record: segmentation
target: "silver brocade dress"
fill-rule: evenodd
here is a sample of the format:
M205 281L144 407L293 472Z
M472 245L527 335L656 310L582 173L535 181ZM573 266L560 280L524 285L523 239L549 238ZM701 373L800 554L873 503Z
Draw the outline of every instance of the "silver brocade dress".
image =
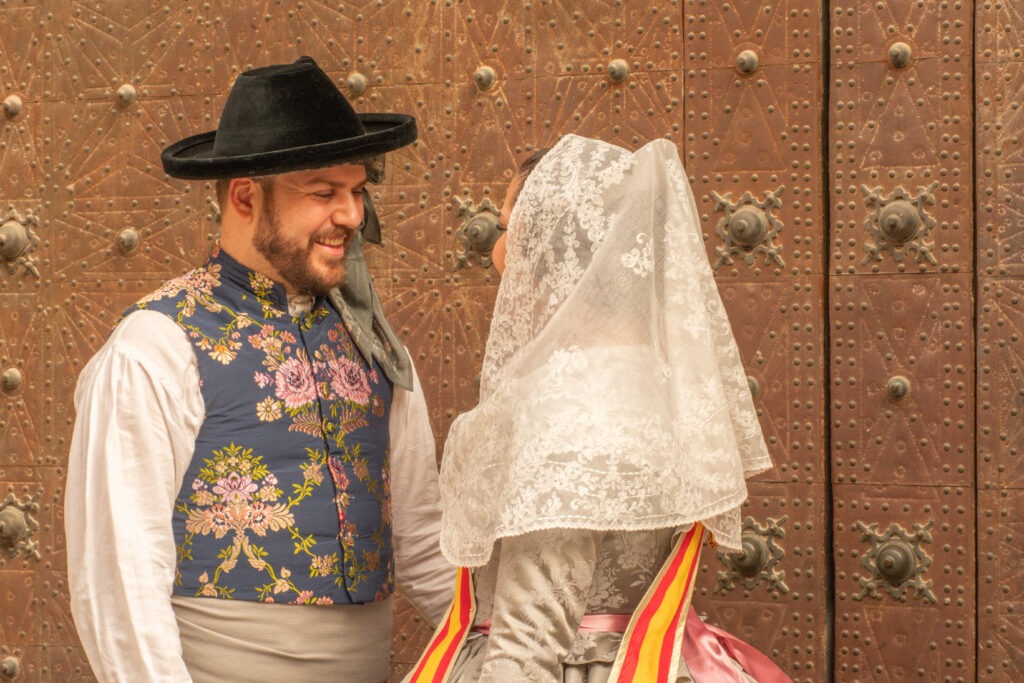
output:
M474 571L477 611L475 626L490 620L490 636L473 633L456 661L451 679L452 683L504 683L528 681L547 683L602 683L607 680L621 640L620 633L583 631L577 629L583 614L632 614L670 552L675 537L672 529L649 531L594 531L553 529L535 532L498 541L488 564ZM680 662L678 682L693 681L684 663ZM748 681L754 681L735 664L737 670Z

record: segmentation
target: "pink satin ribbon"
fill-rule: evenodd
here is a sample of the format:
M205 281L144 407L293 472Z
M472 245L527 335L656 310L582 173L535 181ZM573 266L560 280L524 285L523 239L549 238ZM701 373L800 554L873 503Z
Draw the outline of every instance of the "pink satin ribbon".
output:
M685 663L696 683L724 683L728 682L745 683L745 680L730 662L730 658L738 662L746 673L759 683L792 683L792 679L765 655L744 641L721 629L703 622L692 608L688 613L684 633L682 652Z
M632 615L628 614L588 614L583 616L577 630L584 631L595 631L602 632L625 633ZM485 620L474 627L473 631L488 635L491 627L491 620Z
M730 660L738 662L746 673L760 683L792 683L791 678L766 656L752 646L720 628L705 623L697 615L695 610L690 609L687 615L682 649L683 659L695 683L747 683L743 677ZM623 633L627 630L631 614L588 614L583 617L578 630ZM491 621L486 619L472 629L486 635L490 632Z

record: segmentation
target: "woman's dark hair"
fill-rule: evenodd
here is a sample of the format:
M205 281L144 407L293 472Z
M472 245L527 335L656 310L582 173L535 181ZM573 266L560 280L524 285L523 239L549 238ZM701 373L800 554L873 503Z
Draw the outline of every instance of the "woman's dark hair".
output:
M533 152L521 162L517 173L525 180L545 155L552 148L548 147L538 149Z
M513 201L517 200L519 195L526 180L545 155L552 148L547 147L538 149L533 152L521 162L517 171L517 177L519 181L519 186Z

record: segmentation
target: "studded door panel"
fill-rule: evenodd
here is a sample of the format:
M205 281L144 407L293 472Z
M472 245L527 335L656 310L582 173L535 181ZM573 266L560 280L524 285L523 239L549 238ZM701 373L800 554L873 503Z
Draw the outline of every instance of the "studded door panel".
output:
M126 305L204 258L218 231L211 183L168 179L159 167L159 150L185 135L213 129L231 80L244 68L312 55L362 111L404 111L418 117L420 141L389 156L386 183L372 190L384 222L385 245L368 256L390 319L409 347L424 385L439 450L453 418L473 405L498 275L488 265L496 211L517 161L571 131L634 147L661 136L677 144L696 196L707 252L733 325L775 468L750 483L742 554L705 553L694 606L703 615L762 649L798 681L1016 680L1024 674L1021 640L1021 466L1023 241L1020 145L1024 12L1009 1L615 0L305 0L295 3L0 0L0 576L0 681L93 680L68 612L62 503L76 377ZM408 602L399 599L393 644L395 681L414 663L430 630Z
M972 179L972 8L968 2L866 3L837 1L830 4L831 42L829 121L829 170L832 180L829 295L831 452L835 574L835 676L837 680L975 680L974 381ZM893 649L907 653L896 659Z
M978 680L1007 681L1024 678L1024 628L1020 608L1024 595L1024 555L1020 541L1024 528L1024 460L1024 421L1020 420L1024 406L1024 159L1020 142L1024 132L1020 111L1024 86L1024 51L1020 37L1024 29L1024 11L1017 3L977 2L975 30L976 90L976 250L977 275L976 334L977 450Z

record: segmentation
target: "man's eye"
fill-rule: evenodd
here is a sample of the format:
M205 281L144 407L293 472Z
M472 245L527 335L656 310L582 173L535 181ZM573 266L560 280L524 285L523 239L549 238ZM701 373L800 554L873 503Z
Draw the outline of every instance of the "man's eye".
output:
M316 192L315 191L314 196L321 198L328 199L333 196L333 191L329 190L322 191Z

